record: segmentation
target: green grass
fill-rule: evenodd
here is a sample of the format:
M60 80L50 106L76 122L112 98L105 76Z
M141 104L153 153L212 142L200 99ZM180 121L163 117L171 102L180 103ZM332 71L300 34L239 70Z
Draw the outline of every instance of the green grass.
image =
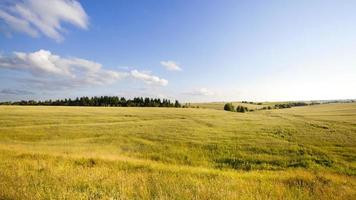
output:
M244 113L227 112L213 109L138 108L80 107L38 107L0 106L0 199L236 199L356 199L356 103L320 105Z

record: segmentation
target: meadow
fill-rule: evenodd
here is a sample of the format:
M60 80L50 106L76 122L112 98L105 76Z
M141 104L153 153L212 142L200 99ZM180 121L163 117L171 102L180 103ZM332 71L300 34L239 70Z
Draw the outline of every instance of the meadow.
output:
M199 108L203 108L219 110L223 110L225 103L228 103L226 102L209 102L207 103L194 103L188 104L192 107ZM276 104L275 102L265 102L260 104L262 105L253 104L238 102L231 102L234 107L241 106L246 107L249 109L254 109L252 110L260 109L266 106L272 106Z
M0 106L0 199L356 199L356 102L342 104L328 104L242 113L230 112L214 109L216 105L207 105L207 108L145 108L97 107Z

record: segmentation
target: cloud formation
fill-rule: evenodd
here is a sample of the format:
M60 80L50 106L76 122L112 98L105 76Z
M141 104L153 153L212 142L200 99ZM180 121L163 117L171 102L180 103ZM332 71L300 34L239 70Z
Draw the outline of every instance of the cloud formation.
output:
M156 76L149 74L150 73L141 72L137 70L132 70L131 73L130 73L133 78L144 81L146 83L152 85L156 85L165 86L169 83L168 82L166 79L160 78Z
M197 89L193 91L185 93L185 94L197 96L211 96L215 95L215 92L212 91L206 88L199 88L201 89Z
M13 31L25 33L33 37L37 37L42 34L59 42L63 40L62 33L66 31L62 25L62 21L83 29L87 29L89 23L88 16L79 2L75 0L24 0L22 1L14 1L15 3L4 2L0 4L0 17Z
M168 70L171 71L180 71L182 70L180 66L174 61L161 61L160 64Z
M25 80L39 88L63 89L70 88L91 85L100 85L109 84L125 78L132 78L143 81L145 83L151 85L157 85L164 86L168 84L168 81L153 75L135 70L129 72L103 69L102 65L96 62L80 58L70 57L72 58L64 58L58 55L53 54L49 51L45 50L41 50L29 53L21 52L14 52L12 56L0 56L0 69L3 68L12 70L29 72L33 78Z
M23 71L28 71L32 73L35 77L49 77L47 76L62 77L77 81L81 81L87 83L96 84L100 84L109 83L113 81L126 76L126 73L122 73L114 71L106 70L102 69L102 64L83 59L77 58L63 58L57 55L53 54L49 51L45 50L40 50L35 52L30 53L18 52L14 52L14 56L0 57L0 68L4 68Z

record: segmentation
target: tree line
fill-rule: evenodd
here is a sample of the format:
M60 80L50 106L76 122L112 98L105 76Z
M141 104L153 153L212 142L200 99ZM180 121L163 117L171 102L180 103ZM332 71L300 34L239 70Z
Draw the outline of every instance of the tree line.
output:
M94 97L83 97L72 99L71 98L52 100L39 101L33 100L27 100L29 101L24 100L15 102L1 102L0 105L32 105L55 106L90 106L123 107L182 107L178 100L172 101L168 100L170 99L150 98L136 97L132 99L125 99L124 97L110 96L102 96L98 97Z
M301 106L306 106L319 104L320 103L311 102L313 103L299 102L289 102L287 103L276 104L272 107L273 106L267 106L260 108L256 108L256 110L264 110L277 109L281 109L294 107ZM240 112L245 113L243 112L255 111L252 109L250 109L247 107L239 105L235 108L232 103L227 103L224 105L224 109L225 111ZM252 102L243 101L240 103L244 103L256 105L262 105L262 103L258 103Z
M262 105L262 103L260 102L253 102L249 101L251 102L245 101L240 102L243 103L256 105Z
M312 105L304 102L290 102L288 103L278 104L274 105L274 108L277 109L289 108L293 107L304 106Z

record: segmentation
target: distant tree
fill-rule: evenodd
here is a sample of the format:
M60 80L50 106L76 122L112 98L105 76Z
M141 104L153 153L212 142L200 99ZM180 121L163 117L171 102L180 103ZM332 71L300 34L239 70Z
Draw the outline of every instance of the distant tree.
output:
M180 103L176 100L174 106L177 107L181 107Z
M233 103L226 103L224 106L224 110L227 111L232 111L233 112L235 110L233 105L231 104Z
M240 112L245 113L243 112L248 112L248 108L247 107L241 106L239 105L238 107L237 105L236 112Z
M180 103L175 99L174 103L167 99L162 99L164 100L158 99L149 98L135 97L134 99L130 99L126 100L126 99L122 97L120 98L116 96L101 96L99 97L78 97L74 99L62 99L52 100L38 101L32 100L24 101L24 100L16 102L0 102L0 105L34 105L57 106L100 106L121 107L125 107L129 106L136 107L182 107Z
M250 110L246 107L244 107L244 111L247 112Z

